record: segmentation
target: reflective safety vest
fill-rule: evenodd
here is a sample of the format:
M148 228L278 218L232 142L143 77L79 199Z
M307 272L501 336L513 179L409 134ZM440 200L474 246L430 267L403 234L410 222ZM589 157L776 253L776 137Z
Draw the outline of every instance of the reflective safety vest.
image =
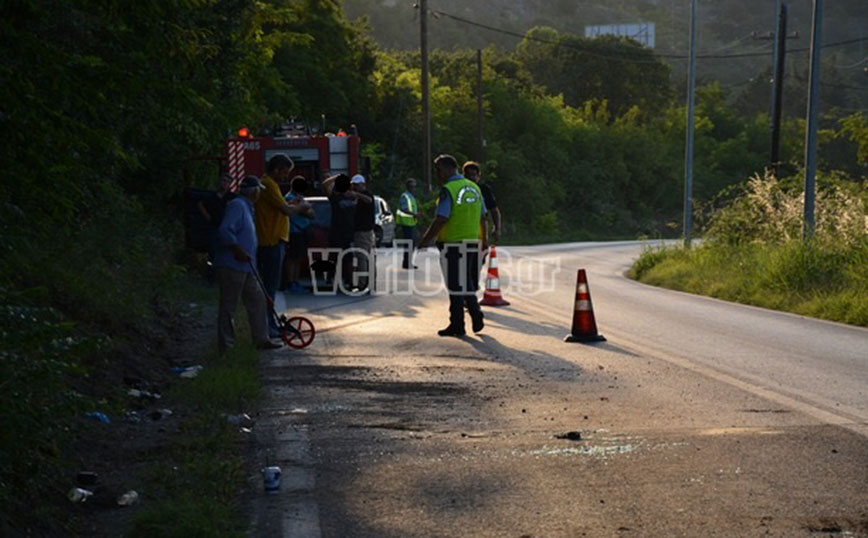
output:
M416 213L418 213L418 206L415 197L409 192L405 191L401 196L399 203L399 207L396 216L396 224L399 226L406 226L411 227L417 225ZM410 212L408 214L400 209L404 204L405 200Z
M460 178L447 182L444 186L452 201L450 217L438 235L438 242L449 243L471 240L478 240L480 236L480 222L482 213L483 199L481 192L477 184L465 178Z

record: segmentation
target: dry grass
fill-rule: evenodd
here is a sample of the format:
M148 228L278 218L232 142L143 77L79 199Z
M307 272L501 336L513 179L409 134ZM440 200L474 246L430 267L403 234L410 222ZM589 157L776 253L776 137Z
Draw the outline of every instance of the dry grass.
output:
M814 236L809 241L802 241L803 194L787 187L772 176L755 176L747 183L743 194L713 215L706 240L696 248L648 248L634 265L630 276L646 283L851 324L868 326L868 220L864 189L854 185L833 182L818 190Z

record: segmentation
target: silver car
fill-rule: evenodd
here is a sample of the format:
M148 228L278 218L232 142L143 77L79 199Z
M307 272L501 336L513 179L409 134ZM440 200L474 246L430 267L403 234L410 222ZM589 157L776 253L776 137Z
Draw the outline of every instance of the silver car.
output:
M379 196L374 195L374 212L375 226L374 228L377 247L391 247L395 239L396 228L394 215L389 209L387 202Z

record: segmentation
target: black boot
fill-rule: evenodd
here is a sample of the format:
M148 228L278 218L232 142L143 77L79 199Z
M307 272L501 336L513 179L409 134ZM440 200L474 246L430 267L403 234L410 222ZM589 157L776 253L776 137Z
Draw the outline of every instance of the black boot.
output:
M438 331L438 335L442 337L462 337L466 335L465 329L451 325L445 328Z

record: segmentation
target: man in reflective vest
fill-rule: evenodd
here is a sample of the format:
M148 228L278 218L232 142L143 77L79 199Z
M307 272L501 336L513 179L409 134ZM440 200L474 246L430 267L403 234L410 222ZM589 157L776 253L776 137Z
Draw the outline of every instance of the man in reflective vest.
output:
M417 231L416 227L420 216L417 202L413 193L416 187L416 180L411 178L406 181L406 190L401 196L399 202L399 206L396 217L396 224L401 228L402 239L409 241L409 244L404 252L402 266L404 269L417 268L412 262L412 255L417 239Z
M457 161L451 155L440 155L434 162L438 179L443 183L435 218L421 240L419 247L424 248L430 245L436 237L437 246L441 253L441 267L449 294L449 304L450 324L437 333L441 336L461 337L465 335L464 310L466 306L471 318L473 332L479 332L484 328L483 315L476 297L479 285L479 271L480 233L488 232L484 218L486 211L481 191L475 183L465 178L459 173Z

